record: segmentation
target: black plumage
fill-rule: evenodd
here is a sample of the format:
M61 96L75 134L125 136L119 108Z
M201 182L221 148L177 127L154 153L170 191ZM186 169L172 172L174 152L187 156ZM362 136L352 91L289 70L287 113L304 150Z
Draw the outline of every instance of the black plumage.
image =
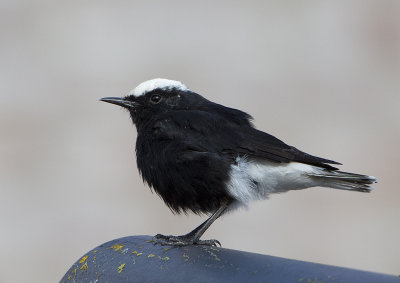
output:
M143 83L125 98L105 98L101 100L122 106L129 110L133 122L136 126L138 134L136 143L137 165L143 179L164 201L175 212L214 213L215 218L209 224L205 222L188 235L177 237L159 235L158 240L165 244L177 243L181 244L196 243L215 244L215 242L201 242L199 238L213 221L229 207L240 201L227 189L227 184L232 178L231 169L241 158L254 162L269 162L276 165L294 162L315 166L324 172L341 172L329 164L341 164L334 161L310 155L288 145L271 135L255 129L251 122L252 117L244 112L209 101L178 82L159 79ZM257 180L250 180L250 187L258 188ZM371 184L371 178L366 182Z

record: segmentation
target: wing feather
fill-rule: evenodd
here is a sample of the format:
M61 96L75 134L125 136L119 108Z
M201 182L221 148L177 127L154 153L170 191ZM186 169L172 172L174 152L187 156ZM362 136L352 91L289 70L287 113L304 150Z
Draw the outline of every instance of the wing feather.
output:
M200 153L211 153L220 155L225 157L230 156L233 160L238 156L246 156L257 159L265 159L280 163L287 163L293 161L317 166L331 170L336 170L338 169L328 164L341 164L335 161L314 156L301 151L294 147L287 144L275 137L271 135L256 129L250 124L240 123L217 114L199 110L183 110L165 113L154 123L153 130L153 136L171 140L181 143L184 156L190 156Z

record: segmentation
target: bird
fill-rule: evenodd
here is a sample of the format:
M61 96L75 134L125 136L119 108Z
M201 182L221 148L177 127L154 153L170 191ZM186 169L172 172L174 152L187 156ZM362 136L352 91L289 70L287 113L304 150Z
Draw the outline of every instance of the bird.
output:
M152 238L155 244L175 246L200 245L222 246L217 239L203 240L199 239L213 222L222 215L241 207L247 207L251 201L266 199L273 194L319 186L348 191L369 192L373 189L371 185L377 182L376 177L340 171L336 166L342 164L332 160L311 155L285 143L272 135L254 128L252 116L240 110L228 107L211 101L191 90L180 81L158 78L142 82L124 97L104 97L101 101L117 105L129 111L131 119L137 130L136 147L136 160L138 169L145 183L159 195L173 213L191 212L201 215L210 215L208 219L189 233L179 236L157 234Z

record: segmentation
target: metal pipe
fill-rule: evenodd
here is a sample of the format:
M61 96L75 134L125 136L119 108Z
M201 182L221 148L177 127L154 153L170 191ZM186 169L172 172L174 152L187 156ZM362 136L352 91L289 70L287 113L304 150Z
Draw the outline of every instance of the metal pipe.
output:
M75 262L60 281L64 283L71 282L275 282L350 282L354 283L361 282L400 282L400 278L396 276L376 273L301 261L216 247L202 246L170 247L152 244L150 236L130 236L110 241L103 244L90 251Z

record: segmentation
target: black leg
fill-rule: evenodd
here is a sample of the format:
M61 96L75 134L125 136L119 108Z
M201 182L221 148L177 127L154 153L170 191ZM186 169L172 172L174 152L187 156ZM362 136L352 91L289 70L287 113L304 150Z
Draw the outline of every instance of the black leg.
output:
M221 245L219 241L214 239L208 240L200 240L200 238L216 219L221 216L228 206L224 204L215 212L204 222L192 231L190 233L180 236L166 236L158 234L152 239L156 244L178 246L183 246L196 244L197 245L208 245L212 246Z

